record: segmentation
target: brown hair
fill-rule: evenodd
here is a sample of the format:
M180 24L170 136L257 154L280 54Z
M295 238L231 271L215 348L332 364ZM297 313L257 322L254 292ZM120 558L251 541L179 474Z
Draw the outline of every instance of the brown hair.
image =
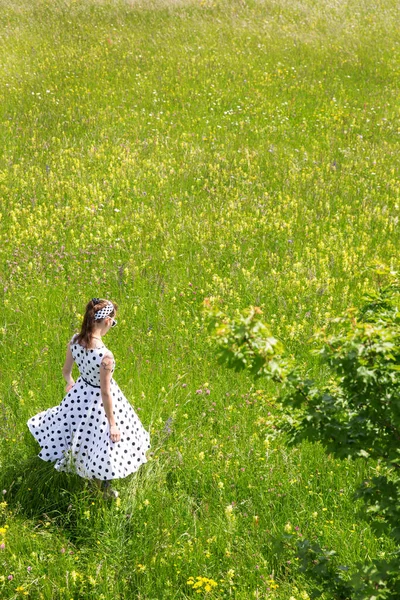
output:
M80 333L76 336L75 342L88 347L91 342L94 329L95 320L94 316L96 312L108 305L110 301L107 300L94 298L95 299L90 300L86 307L85 313L82 324ZM114 310L107 316L114 317L117 309L117 303L113 302ZM98 320L99 324L103 319Z

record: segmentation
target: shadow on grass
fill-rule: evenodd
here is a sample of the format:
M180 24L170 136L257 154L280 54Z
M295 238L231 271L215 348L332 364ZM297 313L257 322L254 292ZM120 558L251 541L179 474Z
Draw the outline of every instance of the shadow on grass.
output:
M73 473L58 472L55 468L55 462L45 462L37 456L38 446L29 432L25 431L20 444L2 445L0 456L0 501L5 500L14 515L30 520L34 528L47 527L49 532L52 524L76 546L83 546L92 543L92 539L107 526L110 510L113 514L113 506L115 499L103 495L96 482L85 479ZM142 470L129 477L129 481L112 486L133 496L141 486L147 475Z
M43 461L38 456L20 457L13 456L11 460L1 469L0 480L0 487L3 491L5 500L15 515L20 515L33 521L39 527L49 522L61 529L74 545L80 545L85 543L85 537L79 525L81 513L87 505L100 492L91 486L89 482L73 474L61 473L55 470L53 463Z
M32 454L26 455L32 449L28 438L27 445L11 454L0 470L0 498L5 500L13 513L34 521L38 527L49 522L61 529L73 544L78 545L85 544L91 537L87 528L93 525L92 520L88 521L83 515L96 504L96 513L101 514L103 510L108 511L113 502L112 498L105 499L95 483L71 473L58 472L55 468L53 462L45 462L36 455ZM137 484L145 476L143 472L136 474ZM1 496L2 489L5 496ZM97 526L101 528L98 522Z
M72 497L84 493L88 484L77 475L61 473L55 470L53 463L45 462L36 456L22 458L3 467L0 477L0 487L5 491L5 499L10 507L30 518L39 519L48 517L52 519L57 518L68 512Z

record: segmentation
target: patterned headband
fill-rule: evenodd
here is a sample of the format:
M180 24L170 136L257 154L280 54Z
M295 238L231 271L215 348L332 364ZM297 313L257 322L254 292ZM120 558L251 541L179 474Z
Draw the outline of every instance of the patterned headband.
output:
M95 313L94 318L95 320L99 320L104 318L109 315L114 311L114 306L110 301L106 306L99 310Z

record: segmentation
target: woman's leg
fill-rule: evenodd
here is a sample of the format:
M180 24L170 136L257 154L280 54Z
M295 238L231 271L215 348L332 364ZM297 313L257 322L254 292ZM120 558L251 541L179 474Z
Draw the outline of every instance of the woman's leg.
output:
M101 489L103 490L103 494L105 498L117 498L119 494L118 495L118 491L114 490L111 486L111 480L106 480L102 482L102 485Z

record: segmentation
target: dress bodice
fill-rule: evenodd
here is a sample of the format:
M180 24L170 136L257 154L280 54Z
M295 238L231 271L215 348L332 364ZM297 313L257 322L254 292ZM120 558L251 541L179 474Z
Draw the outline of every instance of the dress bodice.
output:
M100 367L102 359L105 354L111 355L105 345L99 342L99 347L88 349L75 342L74 338L72 338L70 346L72 355L76 364L77 364L81 377L88 383L95 386L100 386ZM113 360L112 371L114 371L115 364Z

